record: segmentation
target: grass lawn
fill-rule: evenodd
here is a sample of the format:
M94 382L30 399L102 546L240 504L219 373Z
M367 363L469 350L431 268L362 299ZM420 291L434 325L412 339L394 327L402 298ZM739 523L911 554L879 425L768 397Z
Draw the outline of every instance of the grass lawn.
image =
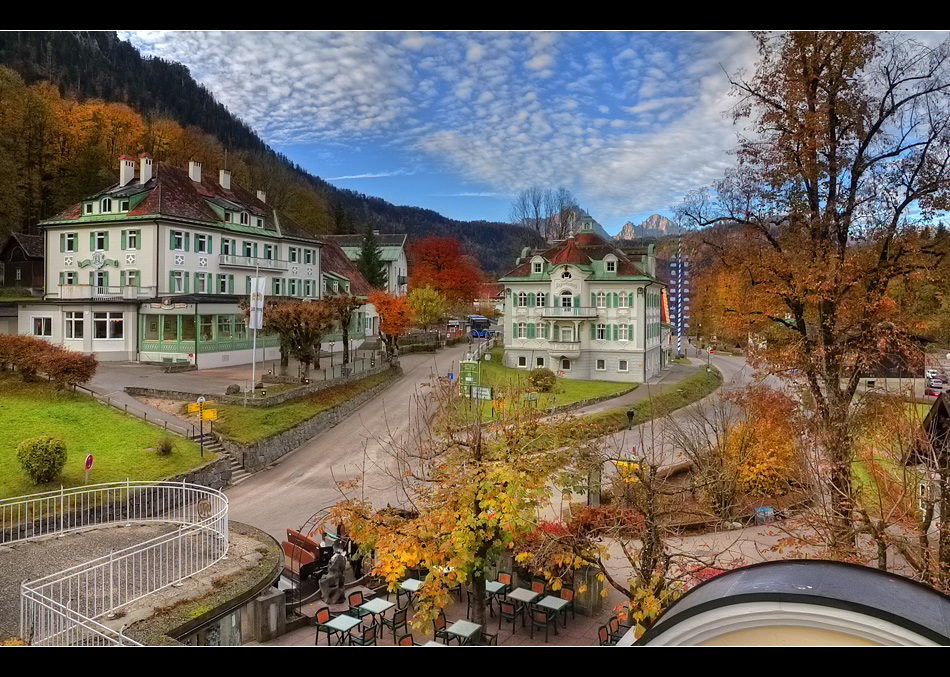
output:
M195 442L172 436L177 450L166 456L160 456L152 450L164 433L161 429L117 411L86 396L58 390L48 383L24 383L15 375L0 372L0 498L31 494L65 487L79 486L85 483L85 460L88 454L93 454L94 464L89 473L89 484L127 480L157 480L176 475L213 459L208 453L202 460L199 447ZM63 439L67 448L67 462L59 478L45 485L35 485L22 472L16 457L16 447L22 440L39 435L49 435Z
M299 399L267 407L245 406L240 404L216 403L217 419L214 423L214 431L240 443L248 444L263 440L292 429L317 415L335 407L353 398L366 390L373 388L391 378L391 372L383 372L358 381L328 388Z
M546 408L555 404L559 406L567 405L599 397L615 395L625 392L637 387L637 383L557 378L558 393L539 393L536 403L540 408ZM526 384L528 370L509 367L503 364L504 348L496 347L490 351L491 360L481 360L481 382L483 386L489 386L497 390L509 386L522 387ZM490 413L490 405L486 405L487 409Z

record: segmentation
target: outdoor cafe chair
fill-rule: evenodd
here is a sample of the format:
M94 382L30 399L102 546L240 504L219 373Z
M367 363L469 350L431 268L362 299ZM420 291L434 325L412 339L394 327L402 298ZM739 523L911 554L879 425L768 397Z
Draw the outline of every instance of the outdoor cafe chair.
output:
M367 646L371 645L376 646L377 644L377 627L375 623L370 626L363 628L356 634L350 632L350 645Z
M614 644L618 641L630 630L632 626L627 624L622 624L617 616L613 616L609 619L607 627Z
M523 626L525 625L525 611L524 607L513 602L505 600L499 600L499 631L501 627L502 620L510 620L512 623L512 633L516 632L516 621L519 616L521 617Z
M392 618L381 617L382 626L388 627L392 630L394 639L396 638L396 631L401 628L408 633L407 616L408 611L407 608L402 608L394 611ZM380 634L382 635L382 630Z
M510 572L499 571L496 581L505 585L505 590L500 594L505 595L511 588L512 580Z
M447 631L447 622L444 613L440 611L434 622L434 641L441 639L445 640L446 644L451 639Z
M357 590L350 593L348 596L349 613L360 619L368 615L372 613L359 607L365 602L362 591Z
M479 646L497 646L498 644L497 634L491 634L482 630L479 636L475 638L474 645Z
M564 618L566 623L567 610L570 610L572 618L576 618L574 602L575 593L572 587L568 586L564 586L560 589L559 594L560 598L569 601L568 605L564 607Z
M419 646L414 640L411 634L406 634L399 637L397 642L397 646Z
M327 641L328 647L331 643L331 637L338 634L338 631L325 625L331 620L332 616L329 607L323 606L317 610L315 615L316 627L316 633L315 644L319 644L319 639L321 632L327 633Z
M616 641L612 639L609 632L607 627L602 625L598 629L598 634L599 646L611 646L616 644Z
M540 595L544 595L546 585L544 579L534 578L531 584L531 591L539 594Z
M549 628L553 625L556 636L557 634L557 622L555 617L544 608L536 607L532 607L530 611L531 615L531 637L533 640L533 630L536 628L545 628L545 642L547 643L549 636Z

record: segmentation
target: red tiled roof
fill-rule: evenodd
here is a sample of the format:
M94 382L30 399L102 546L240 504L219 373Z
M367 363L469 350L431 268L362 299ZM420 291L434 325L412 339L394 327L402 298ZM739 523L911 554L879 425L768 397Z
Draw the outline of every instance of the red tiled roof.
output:
M372 292L372 288L364 277L346 255L338 244L331 240L327 240L321 250L321 265L323 269L345 277L350 281L350 295L366 297Z

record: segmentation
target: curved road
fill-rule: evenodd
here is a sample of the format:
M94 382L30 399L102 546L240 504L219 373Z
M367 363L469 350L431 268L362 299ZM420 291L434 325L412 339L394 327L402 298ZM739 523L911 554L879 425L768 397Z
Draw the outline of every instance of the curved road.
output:
M322 433L283 458L272 467L227 490L230 504L230 518L256 526L281 541L286 539L286 528L301 529L315 513L338 502L342 496L335 482L359 476L363 464L367 471L367 493L378 507L402 503L394 483L382 469L388 459L385 449L387 439L404 440L412 432L411 423L415 413L415 398L433 374L445 375L451 371L457 378L459 361L465 358L469 346L462 344L434 353L415 353L400 358L404 375L377 397L365 404L336 426Z

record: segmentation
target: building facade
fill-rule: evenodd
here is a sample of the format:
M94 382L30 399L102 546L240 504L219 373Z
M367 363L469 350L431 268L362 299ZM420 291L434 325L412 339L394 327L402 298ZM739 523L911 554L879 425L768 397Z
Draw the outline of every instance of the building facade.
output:
M231 181L228 171L220 171L217 182L202 174L200 163L192 162L187 170L152 161L147 153L136 159L128 156L120 158L119 182L88 198L58 216L41 223L45 240L45 301L19 304L19 332L37 336L74 350L96 353L100 360L189 363L205 368L252 361L252 339L240 303L249 294L252 277L265 276L270 296L319 299L324 284L320 262L322 242L268 204L263 193L254 194ZM273 359L279 355L277 338L260 336L257 341L257 359Z
M662 283L656 278L656 260L652 245L637 251L615 247L595 231L593 219L585 215L576 234L543 250L523 251L516 268L499 280L505 287L505 359L508 366L528 369L546 367L566 378L642 382L657 374L664 365L662 346Z

